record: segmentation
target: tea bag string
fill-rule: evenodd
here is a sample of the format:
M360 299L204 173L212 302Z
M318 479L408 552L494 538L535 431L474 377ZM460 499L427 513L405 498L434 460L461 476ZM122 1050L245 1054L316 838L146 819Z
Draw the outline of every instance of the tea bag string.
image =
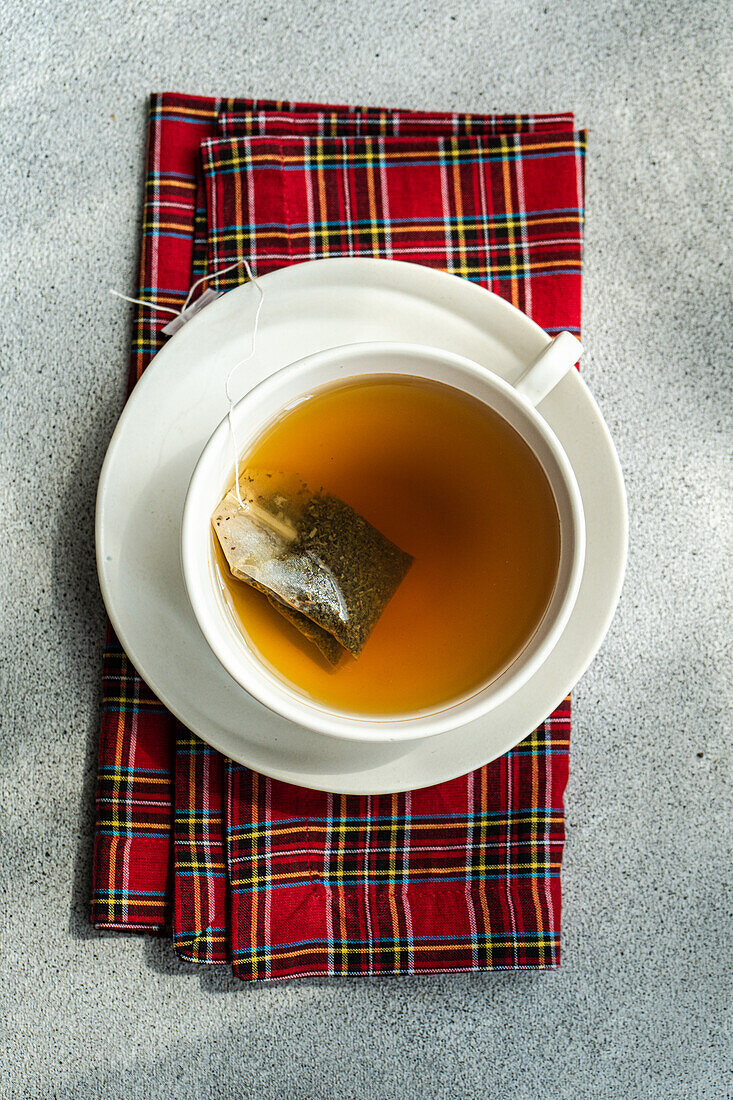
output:
M225 381L225 393L228 407L227 416L233 451L235 474L235 493L240 505L245 509L245 503L242 498L240 487L239 451L233 419L233 412L235 401L231 391L231 383L234 375L240 367L252 359L255 355L260 316L264 300L265 294L258 280L253 274L246 260L244 262L250 282L254 284L259 296L252 327L251 345L249 353L243 358L234 364L227 374Z
M109 293L113 296L130 303L139 305L157 312L165 312L177 316L183 316L190 305L195 290L204 282L211 278L224 274L241 266L245 266L250 281L256 282L247 260L243 258L223 268L217 268L196 280L190 288L182 307L178 309L166 306L144 299L128 296L110 288Z
M245 357L235 363L228 373L225 380L225 392L227 403L227 414L234 457L235 479L235 490L237 499L242 507L246 507L241 495L240 485L239 454L232 414L235 402L231 392L231 384L233 376L240 367L253 358L256 350L256 342L260 316L264 300L264 290L253 272L247 259L243 257L234 263L206 274L193 283L180 310L143 299L128 296L110 288L110 294L122 300L156 311L164 312L178 316L183 316L190 305L195 289L209 278L223 274L244 265L249 280L255 287L259 295L253 324L250 351Z

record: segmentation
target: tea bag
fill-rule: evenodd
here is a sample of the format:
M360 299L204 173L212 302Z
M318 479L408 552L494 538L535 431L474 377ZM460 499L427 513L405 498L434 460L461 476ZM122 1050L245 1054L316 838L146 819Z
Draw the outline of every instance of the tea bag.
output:
M325 646L324 634L357 657L373 628L409 568L412 558L386 538L345 502L321 490L312 494L304 485L286 492L268 489L266 479L269 475L248 473L240 485L240 495L230 490L216 509L211 521L233 576L265 592L278 609L334 663L333 651Z

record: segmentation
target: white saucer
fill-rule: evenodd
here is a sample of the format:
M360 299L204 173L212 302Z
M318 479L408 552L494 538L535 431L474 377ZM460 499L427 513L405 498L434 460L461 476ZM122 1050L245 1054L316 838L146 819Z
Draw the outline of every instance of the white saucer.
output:
M156 695L188 728L230 757L266 775L306 787L341 793L388 793L431 785L466 773L505 753L531 732L559 704L587 668L606 634L620 594L626 557L627 521L625 493L617 456L599 409L577 371L570 371L538 408L557 434L574 467L583 500L587 529L586 563L580 592L570 620L552 655L519 692L487 716L457 730L420 741L387 745L343 742L305 730L271 713L245 693L219 665L197 626L185 592L180 563L180 520L189 478L206 440L225 414L224 380L229 368L248 352L257 297L254 287L244 284L204 309L171 338L149 366L127 402L108 449L99 484L96 519L97 558L102 593L117 636L138 671ZM317 350L363 340L409 340L455 351L514 381L548 341L541 329L499 297L460 278L408 263L369 259L327 259L283 268L260 279L265 293L255 356L240 370L232 385L237 399L274 370Z

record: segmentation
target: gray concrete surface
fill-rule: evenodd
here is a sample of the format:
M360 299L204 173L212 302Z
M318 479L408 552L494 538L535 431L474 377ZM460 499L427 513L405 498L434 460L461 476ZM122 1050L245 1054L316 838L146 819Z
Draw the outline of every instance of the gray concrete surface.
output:
M5 1L0 19L3 208L0 214L2 367L2 763L1 918L3 927L0 1095L11 1097L552 1097L719 1097L731 1095L730 692L729 488L731 483L730 250L723 198L730 197L730 17L721 1L359 0L355 2L132 0ZM563 967L560 972L386 980L310 980L241 987L226 972L180 964L166 942L94 933L86 924L103 612L93 561L93 500L100 463L123 399L129 315L106 295L106 287L131 288L136 267L146 95L166 88L199 93L233 93L476 110L574 110L590 132L585 310L586 374L612 428L629 484L632 552L622 604L602 652L577 691L564 879Z

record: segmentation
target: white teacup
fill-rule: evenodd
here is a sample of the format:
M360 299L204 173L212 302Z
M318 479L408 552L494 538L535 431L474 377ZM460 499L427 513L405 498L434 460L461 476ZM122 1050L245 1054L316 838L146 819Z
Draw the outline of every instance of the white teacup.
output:
M432 736L466 724L491 710L520 689L546 659L566 625L578 593L585 557L585 526L580 493L572 467L557 437L535 407L579 358L583 347L570 333L560 333L513 386L485 368L459 355L415 344L385 342L353 344L322 351L283 368L256 386L235 407L232 414L237 443L242 456L251 451L258 438L284 411L315 390L334 383L376 374L424 378L449 385L478 399L504 417L531 448L545 472L553 492L559 516L561 544L557 578L549 606L525 648L508 668L466 697L453 700L437 708L388 716L350 714L313 701L266 666L233 621L217 582L210 515L234 479L233 446L228 419L224 419L211 436L194 470L185 502L182 530L182 562L186 586L196 619L212 651L234 680L265 706L300 725L343 740L396 741Z

